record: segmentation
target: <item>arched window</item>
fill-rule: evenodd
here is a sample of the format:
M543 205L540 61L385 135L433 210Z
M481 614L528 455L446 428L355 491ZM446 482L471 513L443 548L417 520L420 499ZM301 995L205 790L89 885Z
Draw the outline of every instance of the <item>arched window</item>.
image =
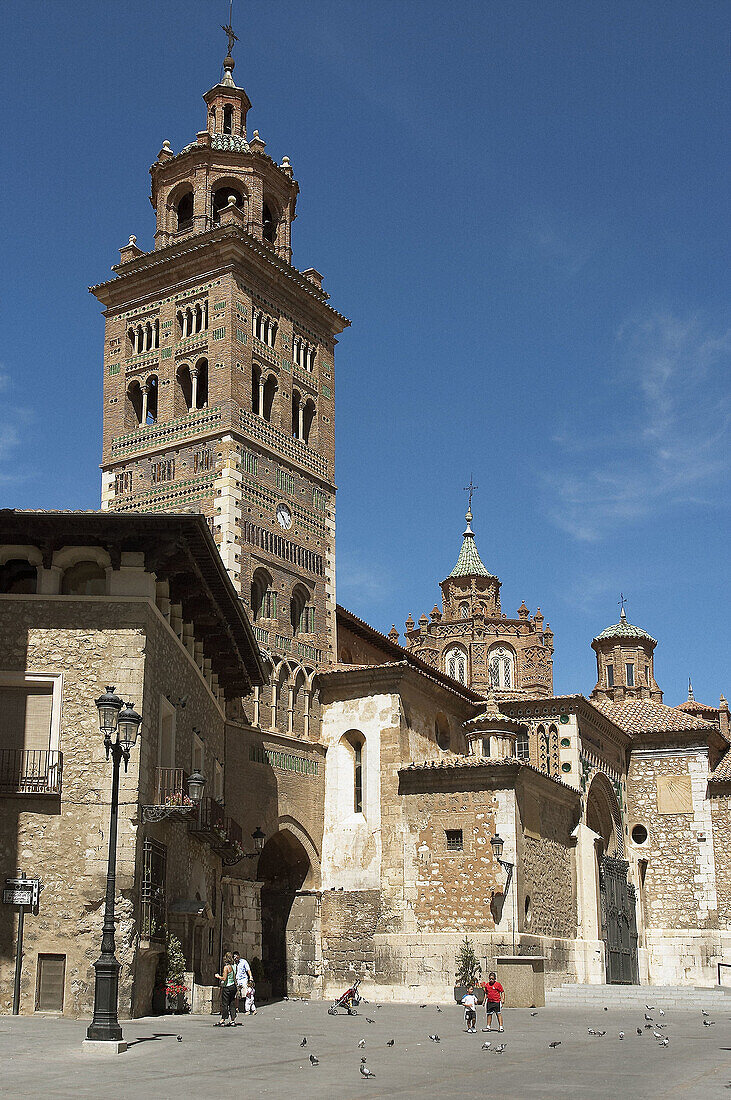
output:
M260 405L261 369L255 363L252 367L252 412L256 415L261 415L262 411Z
M143 388L143 399L146 394L146 410L145 423L152 424L156 422L158 415L158 379L156 375L152 375L147 380Z
M449 750L451 743L450 730L449 721L443 713L437 713L435 720L435 735L438 746L444 751Z
M315 418L315 403L309 398L305 403L302 412L302 438L305 443L309 443L310 436Z
M216 225L220 223L220 213L222 209L229 205L229 200L232 195L235 200L235 205L239 208L244 209L244 197L241 191L230 185L220 187L212 194L212 212L213 224Z
M68 595L106 595L106 573L104 567L94 561L78 561L67 569L63 575L61 587L61 594Z
M177 381L184 400L186 408L190 410L192 406L192 384L189 366L186 364L180 364L177 369L176 374Z
M127 398L128 404L133 414L136 425L141 425L142 419L143 396L140 384L138 380L133 380L129 385L127 389Z
M303 411L301 403L301 395L297 390L293 390L292 397L292 434L295 439L301 438L301 412Z
M37 584L37 567L33 565L26 559L10 559L0 567L0 593L7 594L31 594L36 592Z
M262 234L265 241L274 244L276 239L277 226L269 204L264 201L262 209Z
M470 609L468 603L461 603L459 606L459 615L461 619L468 619L470 615Z
M352 785L352 812L356 814L364 814L364 797L365 739L360 731L350 730L342 739L342 745L347 750L350 761Z
M528 761L530 756L530 748L529 735L527 730L519 732L516 742L516 756L519 760Z
M263 410L262 414L264 419L271 422L274 398L277 390L277 383L274 375L269 375L264 384L264 393Z
M192 227L193 223L193 193L192 190L184 193L178 201L176 209L178 231L186 230Z
M193 407L199 409L207 407L208 403L208 360L202 357L195 365L196 374L194 391L192 395L193 401Z
M308 593L301 585L297 585L294 589L290 601L290 618L293 634L297 634L302 632L306 632L305 613L308 601Z
M262 618L275 619L277 615L276 594L270 574L262 568L256 570L253 576L251 586L251 607L254 621Z
M452 646L446 653L444 658L445 672L454 679L467 684L467 655L464 649L458 646Z
M500 645L491 649L488 654L488 665L490 673L490 680L492 688L508 689L515 686L515 660L513 651L506 646Z
M223 110L223 133L229 135L233 133L233 106L229 104L225 104Z
M539 769L546 774L549 774L549 762L550 758L549 751L549 739L544 724L539 724L537 728L538 757Z
M339 656L340 663L347 664L352 664L353 660L351 651L347 648L343 648L340 652L340 658Z

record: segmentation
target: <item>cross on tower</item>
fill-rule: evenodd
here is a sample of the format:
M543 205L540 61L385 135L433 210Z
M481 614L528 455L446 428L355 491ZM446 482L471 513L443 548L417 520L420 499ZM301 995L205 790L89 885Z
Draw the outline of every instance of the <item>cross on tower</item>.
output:
M471 476L469 485L463 489L468 492L468 511L471 511L471 502L473 493L478 487L473 484L472 475Z
M621 610L621 617L624 618L625 614L625 605L627 601L623 594L624 593L620 593L620 599L618 602L620 606Z
M228 54L230 57L234 43L238 41L238 39L233 30L232 25L232 6L233 0L230 0L230 6L229 21L227 25L222 25L221 29L228 35Z

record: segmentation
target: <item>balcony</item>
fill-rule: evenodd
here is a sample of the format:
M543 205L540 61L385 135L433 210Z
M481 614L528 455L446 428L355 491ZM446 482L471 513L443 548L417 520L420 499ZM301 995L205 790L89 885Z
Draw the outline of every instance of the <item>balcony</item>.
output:
M188 774L182 769L157 767L154 805L144 807L144 821L156 821L167 819L182 821L188 820L193 804L188 794Z
M48 750L33 750L5 749L0 751L0 794L21 795L59 795L61 791L63 754L59 752Z
M242 828L235 820L225 815L222 805L215 799L205 796L189 821L189 829L192 834L205 841L220 855L224 864L232 865L240 861L244 853Z

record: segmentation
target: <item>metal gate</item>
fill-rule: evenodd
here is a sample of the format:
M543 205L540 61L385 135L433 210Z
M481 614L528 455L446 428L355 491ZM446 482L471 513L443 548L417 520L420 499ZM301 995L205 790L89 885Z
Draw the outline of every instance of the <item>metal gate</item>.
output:
M627 882L628 863L622 860L603 856L600 862L600 888L603 938L605 943L607 982L611 984L638 984L636 903L635 888Z

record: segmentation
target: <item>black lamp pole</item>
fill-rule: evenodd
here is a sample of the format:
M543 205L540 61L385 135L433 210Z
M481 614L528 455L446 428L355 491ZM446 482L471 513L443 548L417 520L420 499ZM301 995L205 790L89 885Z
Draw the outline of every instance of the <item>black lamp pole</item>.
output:
M96 701L108 760L111 754L113 764L105 909L100 956L94 964L95 978L94 1012L92 1021L87 1030L87 1039L95 1041L121 1041L122 1030L118 1020L118 992L120 964L115 955L115 913L116 867L120 766L123 759L126 769L131 747L134 742L141 720L130 702L123 708L121 699L115 695L113 687L108 687L107 692Z

